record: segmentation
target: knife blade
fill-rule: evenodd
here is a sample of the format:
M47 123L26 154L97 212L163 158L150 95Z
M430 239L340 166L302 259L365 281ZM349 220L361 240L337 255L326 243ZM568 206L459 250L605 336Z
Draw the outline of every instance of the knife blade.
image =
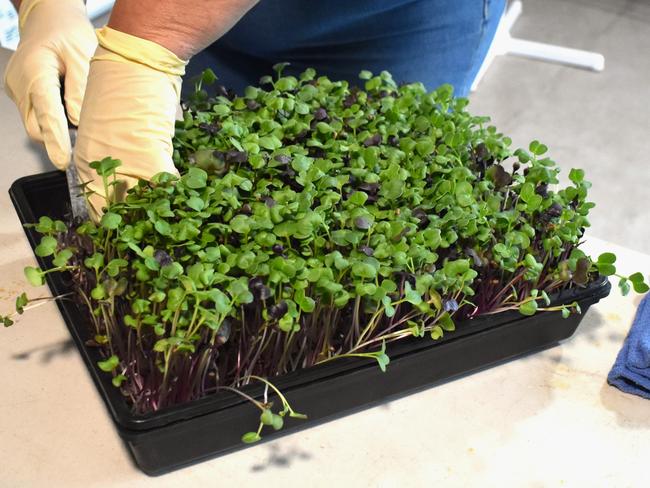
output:
M83 189L79 184L79 176L74 162L74 158L73 156L66 170L65 170L73 220L79 223L89 220L88 210ZM77 129L73 126L69 126L69 133L72 149L74 154L74 148L76 140Z

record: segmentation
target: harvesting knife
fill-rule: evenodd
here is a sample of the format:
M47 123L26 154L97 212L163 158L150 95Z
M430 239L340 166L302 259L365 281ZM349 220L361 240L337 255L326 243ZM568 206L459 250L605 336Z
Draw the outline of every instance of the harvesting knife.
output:
M65 102L64 92L65 80L60 78L60 89L61 101L67 121L69 137L71 144L71 159L65 171L68 190L70 199L72 216L74 221L83 222L89 220L89 215L85 200L83 188L79 184L79 179L74 160L74 149L76 141L77 131L77 126L72 123L68 115Z
M83 190L79 184L78 175L74 161L74 157L73 156L66 170L65 169L67 183L71 206L72 215L74 220L82 222L89 220L89 216ZM71 145L74 154L74 147L76 140L77 127L69 126L69 133Z

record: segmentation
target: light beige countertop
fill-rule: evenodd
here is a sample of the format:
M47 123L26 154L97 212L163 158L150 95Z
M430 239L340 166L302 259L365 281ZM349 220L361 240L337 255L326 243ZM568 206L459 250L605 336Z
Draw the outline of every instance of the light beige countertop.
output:
M15 326L0 331L0 487L36 487L145 486L168 487L190 486L341 487L422 487L426 486L537 487L648 487L650 448L650 401L622 393L606 384L606 377L627 332L641 297L633 294L623 299L615 288L609 297L590 309L573 338L556 347L319 426L152 479L135 468L73 344L54 302L26 313ZM0 93L1 182L0 195L0 312L10 311L17 294L28 287L22 277L22 267L36 263L6 191L15 178L52 169L40 149L28 143L16 111L4 93ZM650 270L650 257L591 238L585 247L596 255L604 249L618 253L620 271ZM4 70L8 54L0 50L0 72Z

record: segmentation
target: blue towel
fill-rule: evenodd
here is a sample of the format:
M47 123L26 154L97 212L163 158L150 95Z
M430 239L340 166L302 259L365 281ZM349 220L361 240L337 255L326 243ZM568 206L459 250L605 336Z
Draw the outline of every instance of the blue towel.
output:
M608 376L608 383L624 392L637 395L650 400L650 294L644 298L639 306L634 322L611 370Z

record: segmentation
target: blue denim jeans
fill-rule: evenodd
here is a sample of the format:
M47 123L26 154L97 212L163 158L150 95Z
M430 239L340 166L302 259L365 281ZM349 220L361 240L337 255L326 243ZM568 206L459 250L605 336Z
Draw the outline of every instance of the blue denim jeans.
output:
M220 83L241 93L246 86L257 84L261 76L272 73L272 64L284 61L292 63L284 72L297 74L310 66L332 79L344 79L359 85L358 74L363 68L376 73L387 69L397 82L421 81L431 90L444 83L453 85L457 96L466 96L490 45L505 5L504 0L262 0L225 35L191 60L187 70L188 78L210 66L220 79Z

